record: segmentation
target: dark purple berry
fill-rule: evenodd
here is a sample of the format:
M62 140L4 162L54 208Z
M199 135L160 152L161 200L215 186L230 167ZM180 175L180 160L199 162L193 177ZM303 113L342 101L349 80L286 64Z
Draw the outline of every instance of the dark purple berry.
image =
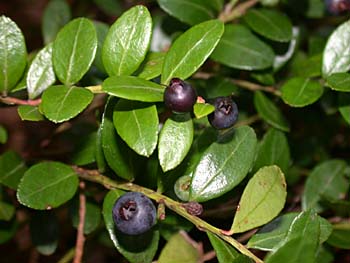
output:
M113 219L117 229L121 232L125 234L132 235L138 235L143 233L147 231L155 224L156 220L156 209L154 205L150 199L141 193L137 192L128 192L120 197L115 203L113 209Z
M238 118L238 109L236 103L233 101L231 97L218 97L213 100L213 104L215 108L214 112L208 115L208 119L210 123L214 128L219 129L225 129L233 126L236 122Z
M325 0L326 7L329 13L336 15L342 13L346 11L350 11L350 0Z
M169 86L165 89L164 96L164 102L167 108L173 111L178 112L189 112L192 110L193 106L196 102L197 96L195 89L189 84L185 82L178 78L173 78L170 82Z

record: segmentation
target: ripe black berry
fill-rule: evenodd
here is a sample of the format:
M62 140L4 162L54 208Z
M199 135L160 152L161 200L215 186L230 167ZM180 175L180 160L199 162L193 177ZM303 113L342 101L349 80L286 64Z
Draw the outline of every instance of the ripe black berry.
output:
M208 115L208 119L210 123L214 128L219 129L225 129L233 126L236 122L238 118L238 109L236 104L232 99L231 97L218 97L213 100L213 104L215 108L214 112Z
M156 220L156 209L154 205L150 199L141 193L137 192L128 192L120 197L115 203L113 209L113 219L115 223L117 229L121 232L125 234L132 235L138 235L143 233L147 231L155 224Z
M336 15L345 11L350 11L350 0L325 0L326 7L329 13Z
M173 78L170 82L169 86L165 89L164 96L164 102L167 108L173 111L178 112L188 112L192 110L193 106L196 102L197 96L195 89L189 84L185 82L178 78Z

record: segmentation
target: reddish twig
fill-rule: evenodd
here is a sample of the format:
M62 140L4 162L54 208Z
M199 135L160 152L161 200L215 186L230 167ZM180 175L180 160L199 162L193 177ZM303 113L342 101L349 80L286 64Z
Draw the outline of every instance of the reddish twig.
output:
M16 98L10 97L0 97L0 102L5 103L3 104L14 105L23 105L38 106L41 102L41 98L33 100L24 100Z
M81 263L83 254L85 239L84 232L84 228L86 209L86 199L85 195L83 191L85 187L85 183L80 181L80 185L81 191L79 195L79 203L80 201L79 208L79 222L77 232L77 236L75 252L73 263Z

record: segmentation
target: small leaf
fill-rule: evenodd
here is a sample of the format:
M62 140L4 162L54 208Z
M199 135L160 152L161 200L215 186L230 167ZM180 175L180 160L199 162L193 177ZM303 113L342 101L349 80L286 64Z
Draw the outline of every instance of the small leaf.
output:
M163 171L165 172L175 168L183 161L187 154L190 149L193 139L193 123L191 118L189 114L174 114L171 118L167 119L161 131L159 136L158 155L159 161Z
M164 86L158 84L144 79L132 76L114 76L108 78L104 81L102 85L102 89L106 92L111 95L130 100L134 100L148 102L159 102L163 101Z
M101 72L106 73L102 60L102 50L103 44L107 35L109 28L108 24L98 21L93 21L97 36L97 46L95 58L93 63Z
M18 113L21 119L21 120L34 121L39 121L44 120L44 117L40 112L38 108L38 107L27 105L20 105L17 110L18 110Z
M331 89L342 92L350 92L350 74L348 73L335 73L326 78L327 84Z
M168 84L173 77L177 77L183 79L185 79L192 75L205 61L210 55L218 43L224 31L224 27L222 22L218 20L210 20L192 27L177 38L172 45L166 55L164 60L162 72L161 81L164 84Z
M250 169L254 159L257 140L254 130L247 126L242 126L234 130L232 137L225 138L221 141L214 142L206 150L202 156L192 176L190 195L190 200L194 200L200 202L212 199L222 195L232 189L242 181Z
M15 213L15 207L12 205L8 203L1 201L0 202L0 220L9 221L10 221L13 216Z
M103 173L106 171L106 167L107 165L103 150L102 141L102 121L97 131L95 145L95 154L96 164L99 172ZM113 124L112 122L112 126L113 128Z
M0 126L0 142L1 144L5 144L7 142L8 136L7 130L1 125Z
M342 160L328 160L316 166L312 171L307 178L305 185L304 192L302 198L302 206L303 210L313 209L319 212L323 210L322 206L320 204L323 195L328 196L334 199L341 199L342 196L345 196L349 189L349 185L348 181L344 178L345 173L346 163Z
M93 98L93 93L87 89L76 87L69 87L60 85L58 86L52 86L45 90L42 96L42 107L44 115L50 120L56 123L64 122L76 116L81 112L89 105Z
M12 189L16 190L20 180L27 169L26 165L22 159L16 152L12 151L7 151L0 156L0 183Z
M93 203L88 201L87 203L86 201L86 209L84 225L84 234L88 235L98 228L101 222L101 211L99 206ZM72 212L72 218L73 226L78 229L79 219L79 202L75 201L77 202L73 202L73 204L71 208Z
M274 127L283 131L289 132L288 131L290 130L289 125L287 121L284 117L281 112L269 98L260 91L256 91L254 95L254 104L257 111L262 118L268 123Z
M159 238L159 231L154 229L151 230L143 234L134 236L122 234L116 230L112 216L112 210L114 205L116 201L124 192L120 190L110 190L104 199L103 206L103 216L106 228L112 241L114 245L121 254L131 263L147 263L151 262L155 255L157 251Z
M330 237L326 242L335 247L348 250L350 249L350 224L348 223L342 223L338 224L335 224L334 227L333 231Z
M53 64L55 72L59 80L67 86L69 86L79 81L89 69L94 59L97 47L97 37L95 28L92 22L85 18L78 18L73 20L63 27L57 35L53 45Z
M140 72L138 73L138 77L148 80L158 77L161 73L166 52L152 52L147 55L143 65Z
M193 108L193 110L194 114L197 119L204 117L215 111L215 107L213 105L206 103L196 103Z
M71 157L71 163L75 164L80 166L90 164L95 162L96 132L92 132L91 134L85 135L80 138L79 139L73 153Z
M52 44L50 44L43 48L36 56L30 66L28 72L26 80L29 99L34 99L40 95L41 93L55 82L55 74L53 69L52 60Z
M17 196L20 203L31 208L41 210L54 208L59 206L71 199L75 193L78 187L78 177L72 168L64 164L57 162L43 162L33 166L27 170L18 187Z
M102 61L107 72L110 76L117 75L130 75L140 66L146 55L150 43L152 30L152 19L146 7L141 5L138 5L123 13L114 24L110 28L102 48Z
M281 88L282 96L283 101L291 106L296 107L303 107L311 104L317 101L321 96L323 92L323 88L321 84L308 78L303 78L299 77L297 78L293 78L287 81Z
M329 76L334 73L347 72L350 68L350 47L348 44L350 40L350 21L347 21L342 24L338 26L336 30L332 33L328 40L325 48L323 54L323 60L322 73L325 78Z
M14 88L15 84L19 81L25 69L27 61L26 60L27 55L24 37L21 31L16 24L9 18L3 15L0 18L0 30L1 34L0 37L0 92L6 95L10 90Z
M152 154L156 147L158 139L158 116L156 106L148 104L125 100L119 100L114 109L113 118L113 122L116 129L121 138L136 152L141 155L148 157Z
M282 13L269 9L250 9L244 17L244 20L252 29L254 31L269 39L280 42L289 42L292 38L292 25L288 17Z
M338 109L345 121L349 124L350 124L350 94L346 93L347 94L341 93L343 94L338 94Z
M249 70L253 70L264 69L272 66L274 61L274 52L269 46L260 40L245 27L241 25L225 25L225 32L211 56L212 59L227 66L238 69Z
M94 3L104 12L108 15L111 16L118 16L121 14L122 10L121 4L119 1L111 0L93 0Z
M250 180L245 188L238 206L231 229L235 233L241 233L267 223L277 216L283 208L285 203L287 194L285 178L283 173L278 166L272 165L274 166L266 166L258 170Z

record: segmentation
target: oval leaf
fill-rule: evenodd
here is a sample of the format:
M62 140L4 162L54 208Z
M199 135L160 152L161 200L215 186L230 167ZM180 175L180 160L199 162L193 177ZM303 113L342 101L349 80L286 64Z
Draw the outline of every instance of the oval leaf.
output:
M177 77L182 79L186 79L190 76L202 65L212 52L218 43L224 31L224 27L222 22L218 20L210 20L192 27L177 38L170 48L164 59L161 80L162 84L168 84L173 77Z
M9 18L5 16L0 16L0 30L1 34L0 39L0 92L6 95L15 85L20 79L26 66L26 55L27 57L25 42L23 35L21 31L15 23Z
M52 63L52 43L41 50L36 56L29 68L26 80L29 99L34 99L39 96L42 92L54 83L56 79Z
M257 140L254 130L247 126L243 126L236 129L233 134L232 138L226 139L226 141L219 141L212 144L203 154L193 174L192 178L190 194L190 199L201 202L220 196L232 189L242 181L250 169L255 155L255 151Z
M21 120L34 121L39 121L44 120L44 117L40 112L38 108L38 107L27 105L20 105L17 110L18 110L18 113L21 119Z
M93 98L93 93L86 89L82 88L75 87L57 86L51 86L43 93L42 100L42 104L44 115L50 120L56 123L66 121L76 116L81 112L89 105Z
M193 110L194 114L197 119L204 117L215 111L215 107L213 105L206 103L196 103L193 108Z
M350 92L350 74L348 73L337 73L333 74L328 77L327 78L327 84L331 89L342 92Z
M7 142L8 138L8 133L6 129L1 125L0 126L0 142L1 144L5 144Z
M108 33L109 29L109 25L105 23L97 21L93 21L94 24L97 36L97 46L95 58L93 64L94 65L96 66L98 70L104 73L106 73L102 60L102 50L103 44Z
M132 8L125 12L111 27L107 35L102 48L102 61L107 72L110 76L117 75L130 75L137 69L144 59L145 57L150 43L152 30L152 19L146 7L140 5Z
M17 197L20 203L31 208L41 210L54 208L59 206L71 199L75 193L78 187L78 177L72 168L64 164L57 162L43 162L33 166L27 170L18 187Z
M84 226L84 234L87 234L86 235L91 233L98 228L101 222L101 211L99 206L95 204L90 202L86 202L86 208ZM78 229L79 221L79 203L77 199L72 205L71 209L73 226Z
M271 100L260 91L256 91L254 95L254 104L257 111L262 118L268 123L274 127L283 131L289 132L289 125L285 118L284 117L281 112Z
M97 37L95 28L92 22L85 18L78 18L73 20L63 27L57 35L53 45L53 64L55 72L59 80L66 85L69 86L79 81L89 69L94 59L97 47Z
M323 92L323 87L318 81L314 81L308 78L303 78L299 77L297 78L293 78L287 81L281 88L282 96L283 101L291 106L296 107L303 107L311 104L317 101L321 96Z
M349 124L350 124L350 94L346 93L347 94L341 93L343 94L338 94L338 109L345 121Z
M104 81L102 85L102 89L106 92L111 95L130 100L135 100L147 102L159 102L163 101L164 86L158 84L144 79L132 76L114 76L108 78Z
M158 152L158 156L160 164L164 172L168 171L173 169L181 163L186 156L191 146L193 139L193 123L191 118L189 114L174 114L171 118L167 119L160 133L159 139Z
M4 153L0 156L0 183L12 189L16 190L21 178L27 169L27 168L23 159L15 152L11 150Z
M0 201L0 220L5 221L10 221L14 215L15 213L15 207L13 205L6 202Z
M264 69L272 66L274 61L274 53L271 48L255 36L245 27L241 25L227 25L225 28L225 32L211 56L211 58L218 62L230 67L239 69L250 70Z
M166 53L162 52L153 52L148 55L147 56L142 67L140 73L139 71L138 77L148 80L158 77L161 73L164 59Z

